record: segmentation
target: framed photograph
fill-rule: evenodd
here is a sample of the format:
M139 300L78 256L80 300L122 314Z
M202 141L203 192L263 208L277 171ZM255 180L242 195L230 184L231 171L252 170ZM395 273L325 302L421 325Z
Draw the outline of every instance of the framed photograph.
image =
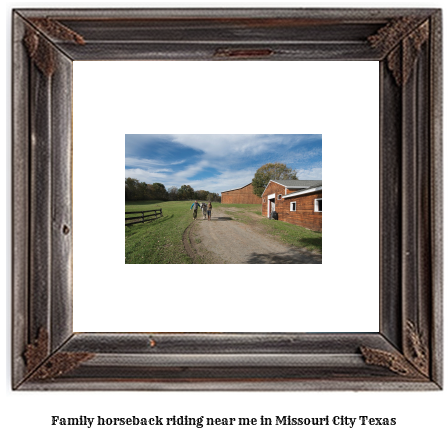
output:
M28 390L441 390L442 385L442 35L441 10L435 9L17 9L13 13L13 389ZM378 195L378 230L371 230L378 238L379 268L359 274L346 263L338 268L342 278L334 277L333 294L343 294L348 283L359 294L377 284L378 330L347 331L339 326L321 330L304 329L295 319L293 307L281 290L291 284L295 267L283 266L282 278L277 278L266 308L289 323L284 325L262 325L257 299L258 282L248 302L253 311L243 306L246 290L233 283L234 296L226 300L182 294L169 296L160 284L153 285L153 296L144 307L130 298L132 287L119 293L123 309L144 308L146 330L124 327L118 331L78 330L74 324L74 296L100 294L100 308L92 306L94 318L100 323L109 314L120 320L118 313L109 310L109 282L114 280L112 265L107 275L86 274L77 260L80 217L87 218L106 235L107 223L122 220L122 200L118 202L118 215L85 208L77 195L77 145L81 144L74 123L82 112L77 102L79 86L74 81L75 61L102 62L102 81L112 77L108 62L145 61L144 68L175 68L171 86L196 98L201 92L199 85L191 90L181 81L191 62L204 70L221 66L256 68L260 74L278 66L295 73L294 61L320 62L325 79L341 62L353 68L368 60L377 64L379 118L363 120L378 128L378 180L361 176L339 186L337 194L352 205L341 216L356 223L356 211L371 186ZM335 320L345 318L343 311L356 313L361 320L366 309L326 303ZM264 94L280 94L281 84L272 84L265 78L252 98L261 102ZM244 329L216 331L213 320L245 320ZM225 94L231 96L236 108L244 107L237 81L229 79ZM136 92L131 86L114 77L107 93ZM205 93L212 103L219 100L219 79ZM101 175L89 182L95 196L105 188ZM149 134L192 134L161 129L162 118ZM204 323L200 327L174 322L179 316ZM321 187L318 197L313 197L314 211L322 216ZM296 192L266 197L269 206ZM144 104L162 113L160 100ZM119 105L114 109L124 116L130 109ZM320 313L317 305L301 310ZM93 252L101 244L89 241ZM327 195L326 208L331 207L331 196ZM366 186L354 195L350 190ZM85 83L96 84L92 75ZM80 307L89 307L88 297ZM172 124L177 118L164 117ZM290 212L298 205L291 201ZM177 107L174 99L169 109Z

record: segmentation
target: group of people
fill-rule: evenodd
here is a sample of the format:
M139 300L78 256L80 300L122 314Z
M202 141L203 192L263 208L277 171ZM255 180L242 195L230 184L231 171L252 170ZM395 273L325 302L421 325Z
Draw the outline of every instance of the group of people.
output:
M201 208L203 215L203 220L207 219L211 221L211 217L212 205L210 201L208 204L204 203L204 202L200 204L195 200L190 209L191 211L193 208L193 219L196 221L198 208Z

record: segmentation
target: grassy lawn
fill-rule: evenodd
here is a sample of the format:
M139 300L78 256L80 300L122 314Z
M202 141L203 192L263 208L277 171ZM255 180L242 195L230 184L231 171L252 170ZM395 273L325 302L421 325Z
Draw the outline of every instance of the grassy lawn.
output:
M235 208L239 210L245 211L256 212L260 212L261 215L261 208L262 208L261 204L216 204L219 206L225 208Z
M186 252L182 241L183 233L192 221L191 201L137 201L133 202L126 202L125 212L150 210L162 208L163 217L154 221L125 226L125 263L134 264L188 264L193 262ZM322 233L309 230L292 224L255 217L246 213L250 212L261 216L261 205L253 204L221 204L214 204L227 214L242 222L261 228L265 232L275 236L285 243L321 253L322 249ZM196 238L195 242L200 244L200 239Z
M162 208L163 217L154 221L125 226L125 262L131 264L139 264L192 263L185 250L182 241L183 232L192 221L192 213L189 209L192 202L188 201L132 201L126 203L125 210L126 212L150 210L155 209Z
M265 232L277 237L283 242L301 248L305 248L311 251L322 253L322 233L314 231L292 224L286 222L271 220L263 217L255 222L254 218L245 213L251 212L261 216L261 204L221 204L221 207L224 208L225 213L246 224L255 224L262 226Z
M262 218L262 225L266 228L267 232L275 236L277 236L285 243L301 248L305 248L311 251L315 251L322 254L322 233L320 232L309 230L300 226L281 221L271 220L267 218Z
M254 220L245 213L249 212L254 213L261 215L261 204L220 204L220 208L224 209L224 213L246 224L250 224Z

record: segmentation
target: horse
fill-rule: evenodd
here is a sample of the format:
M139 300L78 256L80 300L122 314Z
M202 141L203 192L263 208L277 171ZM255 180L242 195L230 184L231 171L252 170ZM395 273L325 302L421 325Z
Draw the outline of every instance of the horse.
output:
M205 220L207 217L207 207L206 203L202 202L204 203L201 203L200 207L202 211L203 216L203 220Z

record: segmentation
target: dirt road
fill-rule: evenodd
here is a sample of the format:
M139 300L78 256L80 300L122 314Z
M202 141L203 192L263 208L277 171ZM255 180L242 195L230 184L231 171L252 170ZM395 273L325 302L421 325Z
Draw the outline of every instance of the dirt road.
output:
M256 264L271 264L275 263L288 264L318 264L322 263L321 255L315 254L286 245L263 232L258 227L240 222L219 208L214 208L211 222L203 219L198 214L198 218L187 230L188 241L186 248L192 257L200 257L207 263Z

